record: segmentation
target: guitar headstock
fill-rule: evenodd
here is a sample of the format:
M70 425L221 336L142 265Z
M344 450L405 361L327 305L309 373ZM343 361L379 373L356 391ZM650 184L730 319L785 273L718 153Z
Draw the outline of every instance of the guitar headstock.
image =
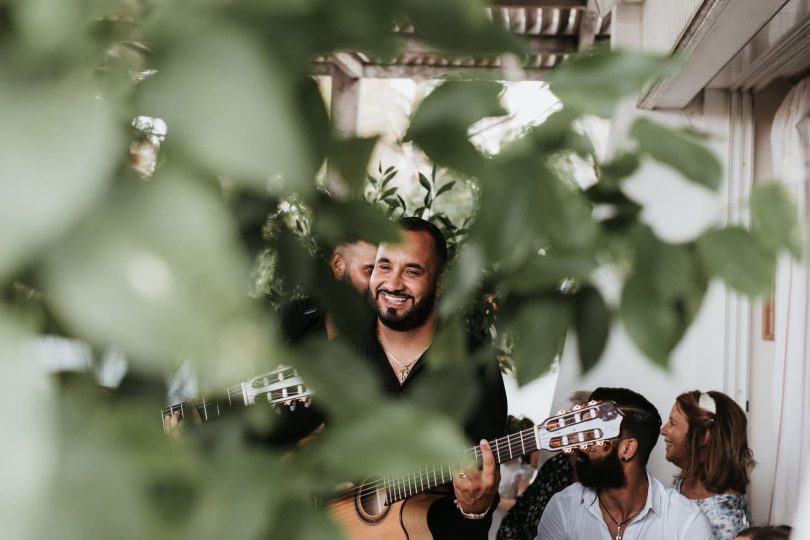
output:
M268 373L254 377L245 382L241 385L246 405L251 405L257 402L257 397L260 403L264 401L274 405L282 405L294 410L299 403L307 407L311 404L311 396L315 393L307 387L294 368L283 365Z
M576 405L569 411L562 410L556 415L551 417L535 428L538 442L538 447L554 451L562 450L567 453L573 452L574 448L586 449L593 445L598 444L604 445L607 440L619 437L623 416L614 403L609 401L592 401L584 405Z

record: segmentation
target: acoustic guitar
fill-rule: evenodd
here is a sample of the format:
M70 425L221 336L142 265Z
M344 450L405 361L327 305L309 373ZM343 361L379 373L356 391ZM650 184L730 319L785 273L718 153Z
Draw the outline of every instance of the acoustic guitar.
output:
M330 513L338 521L349 538L356 540L430 540L432 536L427 526L427 513L431 504L448 494L428 493L434 488L451 484L455 467L450 464L423 468L405 476L388 476L368 481L339 493L330 504ZM593 401L583 406L576 406L570 411L563 411L530 428L489 442L497 465L541 449L570 452L577 447L583 449L619 436L622 415L613 402ZM480 460L482 455L479 445L466 450L470 459Z
M209 400L205 398L181 403L162 409L161 414L161 422L168 416L179 412L182 420L188 414L196 414L203 422L221 416L227 409L254 405L258 402L270 404L274 406L285 406L293 410L300 404L307 407L311 404L311 397L313 393L298 375L295 369L281 364L275 369L262 375L257 376L225 389L224 397L216 400Z

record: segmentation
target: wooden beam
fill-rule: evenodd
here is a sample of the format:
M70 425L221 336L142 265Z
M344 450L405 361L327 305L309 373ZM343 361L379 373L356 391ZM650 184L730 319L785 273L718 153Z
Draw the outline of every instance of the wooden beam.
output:
M587 0L492 0L491 5L501 7L525 7L532 8L555 9L585 9Z
M419 80L444 79L452 78L457 79L491 77L496 79L505 80L504 70L499 67L451 66L397 65L377 65L371 64L364 67L364 77L381 79L396 78ZM524 80L531 81L543 80L549 69L523 69Z
M357 58L355 54L348 52L336 52L330 56L331 63L341 70L347 77L356 79L361 78L363 74L363 62Z
M534 55L548 55L553 54L557 55L566 54L571 54L577 51L577 36L573 35L532 35L516 34L521 38L525 39L529 46L530 53ZM411 54L421 54L447 56L451 57L455 55L431 48L422 42L412 37L404 37L403 42L402 55Z
M581 50L589 48L593 46L597 32L598 32L597 23L599 16L597 10L596 0L588 0L586 8L582 13L578 33L579 40L578 49Z

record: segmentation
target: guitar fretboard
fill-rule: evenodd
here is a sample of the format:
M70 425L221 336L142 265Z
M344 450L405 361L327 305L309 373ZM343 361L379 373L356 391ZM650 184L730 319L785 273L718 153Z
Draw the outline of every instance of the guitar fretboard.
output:
M386 504L390 504L427 491L436 487L447 484L452 481L454 469L449 465L439 465L441 466L426 467L403 477L385 476L382 480L386 494ZM502 437L489 442L497 465L538 450L535 430L540 427L533 427L525 430ZM482 458L481 446L475 446L466 450L466 454L477 461Z
M234 407L243 407L254 404L255 395L250 388L266 388L277 383L282 383L298 377L295 369L290 367L282 367L263 376L256 377L247 382L242 383L227 388L223 397L214 401L203 398L178 404L162 409L161 414L162 418L179 412L182 420L194 409L204 422L220 416L227 410ZM282 403L289 402L294 403L296 399L312 394L304 384L292 384L275 389L262 391L260 395L270 403Z

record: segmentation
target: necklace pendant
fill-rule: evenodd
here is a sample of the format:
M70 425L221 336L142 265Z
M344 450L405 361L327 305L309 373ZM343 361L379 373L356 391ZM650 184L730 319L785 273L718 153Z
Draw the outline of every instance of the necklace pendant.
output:
M409 374L409 369L407 368L403 368L399 373L399 374L398 378L400 383L403 384L406 380L407 379Z

